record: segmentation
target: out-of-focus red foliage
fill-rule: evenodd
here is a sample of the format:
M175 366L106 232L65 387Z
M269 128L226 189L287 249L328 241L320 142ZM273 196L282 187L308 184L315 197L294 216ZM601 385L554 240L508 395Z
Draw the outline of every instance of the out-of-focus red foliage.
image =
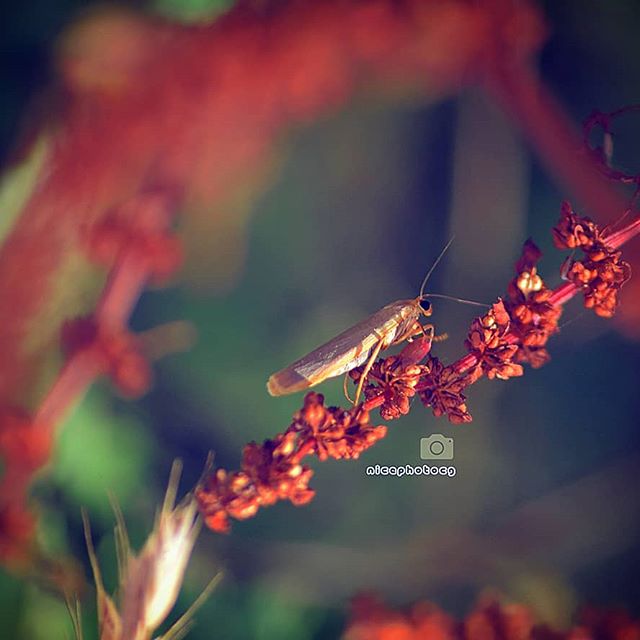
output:
M151 383L151 369L135 336L121 327L109 328L100 323L93 317L86 317L71 321L64 326L62 332L62 346L68 358L80 353L88 355L94 360L97 372L107 374L122 394L128 397L138 397L148 390Z
M503 604L493 596L483 597L464 620L456 621L435 605L427 602L419 602L407 611L398 611L389 607L373 595L363 595L354 599L348 624L342 640L597 640L638 640L640 636L640 622L631 619L625 612L586 610L579 616L576 624L569 629L557 630L536 622L534 614L524 606L517 604Z
M133 306L147 281L165 279L179 265L180 249L168 230L175 210L211 210L262 164L283 128L311 120L341 105L357 89L377 86L387 91L419 88L435 98L480 78L484 67L494 61L497 42L512 63L526 64L543 41L544 29L538 13L528 3L406 0L400 4L391 0L329 0L322 2L292 1L267 3L242 2L210 26L183 27L122 10L106 9L95 12L68 30L59 47L55 118L39 123L34 134L46 142L45 159L33 188L0 250L0 407L4 416L15 406L26 407L23 434L35 434L42 424L49 425L42 436L49 445L55 425L96 376L108 372L125 391L133 395L145 389L150 375L126 326ZM0 511L10 513L9 506L24 504L27 482L36 467L27 454L5 459L6 469L0 493ZM107 282L95 309L79 304L87 296L75 278L89 261L108 266ZM64 325L66 361L43 399L34 393L43 361L60 340ZM15 525L24 519L5 517L0 534L14 541L33 527ZM9 439L16 429L11 420L1 418L0 436ZM88 319L68 323L79 312ZM10 483L15 470L22 481Z
M345 1L326 2L282 2L263 10L242 4L209 26L188 28L113 9L89 17L68 32L60 45L60 113L55 122L49 124L50 152L37 185L0 253L0 297L3 307L0 340L0 402L21 400L40 355L23 347L33 321L47 314L47 303L62 267L70 255L87 250L83 243L85 232L98 224L106 228L108 212L119 206L126 217L126 202L150 185L180 190L181 197L176 206L211 206L261 162L283 127L310 120L342 104L353 91L364 84L393 82L408 87L420 86L438 95L458 88L473 77L500 28L501 39L510 38L515 55L528 55L538 45L542 31L536 14L526 5L514 7L510 21L498 20L490 8L461 1L396 3L386 0L365 2Z
M45 464L49 457L53 440L52 425L34 421L23 410L16 408L4 408L0 413L0 455L5 462L0 490L0 560L20 563L25 557L24 541L30 539L34 532L35 526L32 515L28 510L25 500L26 491L33 474Z
M107 282L94 312L90 315L65 322L60 333L60 344L65 356L65 364L35 413L31 414L22 409L6 410L0 417L0 453L3 457L4 471L0 485L0 508L5 515L0 521L0 559L18 564L32 560L27 545L35 530L35 523L26 508L26 495L33 474L47 462L56 424L97 375L108 374L124 395L137 396L147 390L151 379L151 371L140 341L128 331L126 323L143 286L148 280L167 274L167 264L177 268L177 260L158 259L157 242L166 245L172 240L166 231L172 193L151 189L130 202L127 209L134 212L124 232L117 236L99 226L92 236L93 244L100 247L99 258L104 260L109 246L112 263ZM101 233L108 241L100 241Z
M615 130L615 122L619 117L629 114L638 117L640 106L636 104L623 107L614 111L606 113L596 110L585 120L583 127L583 144L589 156L600 171L609 180L633 187L635 191L631 200L629 212L636 206L640 197L640 174L618 169L613 165ZM625 303L621 313L617 315L616 322L623 332L637 340L640 336L640 283L635 279L626 287ZM640 259L640 248L632 247L627 255L633 264L637 264ZM596 131L601 132L603 137L602 144L596 144L591 140Z

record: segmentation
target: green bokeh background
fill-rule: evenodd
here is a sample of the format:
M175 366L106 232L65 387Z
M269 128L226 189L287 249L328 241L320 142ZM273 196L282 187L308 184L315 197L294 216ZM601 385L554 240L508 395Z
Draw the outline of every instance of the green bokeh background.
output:
M51 468L35 488L43 513L40 537L50 552L76 555L89 575L79 508L88 508L107 585L116 586L110 491L121 504L135 546L143 543L174 458L185 460L184 490L197 480L209 449L220 466L237 468L244 443L269 437L285 428L302 397L269 398L263 385L270 373L388 302L414 295L424 272L452 234L457 240L430 282L430 290L489 302L504 289L523 240L530 234L545 251L542 273L555 274L563 257L552 248L550 234L563 196L502 115L479 94L471 91L437 105L356 98L337 114L290 134L280 150L276 180L254 205L243 272L222 294L207 291L197 265L170 288L145 292L131 322L138 331L185 318L197 328L198 342L190 352L169 356L157 364L155 389L138 402L122 401L105 382L95 385L64 426ZM473 424L454 427L417 405L407 418L391 423L388 437L356 461L314 463L316 499L304 509L281 503L236 526L228 538L203 531L174 616L185 609L217 570L226 576L199 614L191 638L306 640L337 637L343 625L348 598L361 589L374 589L396 605L427 598L462 616L483 588L492 587L534 608L540 618L562 626L580 604L621 605L640 615L640 501L637 492L640 439L638 429L640 348L608 322L585 315L575 303L565 313L573 322L552 342L552 363L507 383L482 381L468 392ZM545 3L552 35L541 57L541 72L577 121L595 108L605 110L640 101L640 5L632 1L582 2ZM0 149L7 158L24 109L50 77L49 53L56 36L89 2L31 0L9 6L2 27ZM63 601L35 584L0 571L0 636L32 640L70 637L71 627ZM419 438L434 432L454 437L457 478L372 478L365 475L367 464L419 464ZM474 309L437 301L433 322L451 338L436 349L442 359L457 357ZM209 19L230 2L159 0L155 4L129 3L188 22ZM623 166L637 168L638 123L625 121L616 152ZM96 638L93 596L88 592L82 601L86 639ZM342 403L340 380L321 387L331 405ZM185 231L186 246L197 240Z

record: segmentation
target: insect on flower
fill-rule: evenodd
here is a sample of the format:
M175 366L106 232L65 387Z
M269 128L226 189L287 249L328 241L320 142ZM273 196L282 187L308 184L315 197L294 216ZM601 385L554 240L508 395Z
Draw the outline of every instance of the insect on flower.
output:
M312 387L328 379L348 372L366 362L366 364L358 383L354 404L358 403L365 380L381 350L421 334L431 341L445 339L447 335L435 336L435 327L431 324L423 325L418 321L421 316L429 316L433 313L429 297L448 297L435 294L425 294L424 290L429 278L451 244L453 237L447 244L436 260L423 280L419 295L415 298L392 302L364 320L358 323L270 377L267 383L267 389L272 396L286 395Z

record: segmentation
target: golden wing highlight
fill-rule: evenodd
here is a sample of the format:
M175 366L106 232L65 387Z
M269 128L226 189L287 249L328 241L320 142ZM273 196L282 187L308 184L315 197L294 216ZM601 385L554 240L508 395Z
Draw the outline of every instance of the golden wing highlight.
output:
M407 307L415 308L415 300L404 300L392 303L355 325L270 377L267 383L268 392L273 396L285 395L306 389L319 383L326 379L340 375L356 367L365 362L371 351L380 340L384 339L387 347L392 342L400 325L405 319Z

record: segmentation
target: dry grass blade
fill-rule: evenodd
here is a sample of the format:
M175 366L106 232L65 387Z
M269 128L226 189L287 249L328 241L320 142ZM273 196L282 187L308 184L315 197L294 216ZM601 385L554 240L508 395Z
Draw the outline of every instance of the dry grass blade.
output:
M222 571L215 575L195 601L191 605L187 610L159 640L180 640L185 637L194 624L193 617L197 611L204 603L212 592L222 579L223 576Z
M85 510L83 508L82 513L85 535L85 539L96 586L97 595L99 634L100 640L120 640L122 637L122 626L120 616L112 599L106 593L92 540L89 519Z
M120 506L115 496L109 491L109 499L114 515L116 522L114 529L114 533L116 552L118 567L118 575L121 582L127 572L128 563L131 556L131 547L124 517Z
M72 598L68 596L65 600L66 607L72 622L74 635L75 640L83 640L83 637L81 621L81 610L79 601L77 597Z
M175 506L176 495L182 468L181 462L176 461L173 466L162 507L155 520L153 529L139 554L134 554L131 549L122 512L114 496L110 497L116 520L114 532L117 552L119 573L119 607L106 593L92 540L88 515L82 510L87 548L96 584L98 607L99 640L151 640L153 633L163 622L175 604L182 585L187 565L202 524L193 495L189 494L179 505ZM194 614L222 577L218 574L212 579L203 592L162 638L166 640L179 640L184 637L192 626ZM80 612L73 612L70 602L69 607L77 640L81 640Z

